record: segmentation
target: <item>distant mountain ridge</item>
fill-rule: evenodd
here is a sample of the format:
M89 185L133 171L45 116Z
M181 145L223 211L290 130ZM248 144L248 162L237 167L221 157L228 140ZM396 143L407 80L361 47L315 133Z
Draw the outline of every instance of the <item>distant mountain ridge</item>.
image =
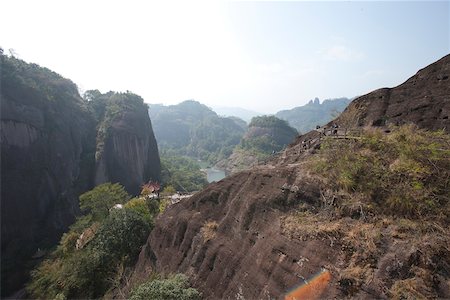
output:
M318 98L309 101L306 105L293 108L289 110L283 110L276 113L275 116L288 122L301 133L305 133L315 128L316 125L323 125L327 123L337 116L341 112L344 110L351 101L350 99L343 97L344 98L326 99L321 104Z

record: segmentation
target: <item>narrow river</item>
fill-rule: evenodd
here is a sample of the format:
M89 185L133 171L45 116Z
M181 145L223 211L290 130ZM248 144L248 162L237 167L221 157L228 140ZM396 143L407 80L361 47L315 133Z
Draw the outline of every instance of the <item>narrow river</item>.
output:
M226 177L225 171L223 170L212 167L210 167L208 163L200 160L196 161L198 162L202 170L202 171L206 172L207 178L207 180L209 183L219 181L224 178Z

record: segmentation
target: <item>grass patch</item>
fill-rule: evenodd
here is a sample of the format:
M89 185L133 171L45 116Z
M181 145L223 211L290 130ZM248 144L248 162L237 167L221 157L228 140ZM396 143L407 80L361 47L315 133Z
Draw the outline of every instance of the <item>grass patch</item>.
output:
M357 201L376 212L404 217L427 217L432 216L441 220L450 220L450 137L443 132L431 132L419 129L411 124L400 127L392 128L390 134L384 134L381 130L372 129L363 131L359 139L337 139L329 138L324 141L318 155L311 158L309 163L314 173L320 177L324 190L330 190L334 193L347 192L349 200L357 196Z
M202 227L201 229L201 233L203 238L205 242L211 240L215 238L216 236L218 225L219 224L215 221L206 221Z

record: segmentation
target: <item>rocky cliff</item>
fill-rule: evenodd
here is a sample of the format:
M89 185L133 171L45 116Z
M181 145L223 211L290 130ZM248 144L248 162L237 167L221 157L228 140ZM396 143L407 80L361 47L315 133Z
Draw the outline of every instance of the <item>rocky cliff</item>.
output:
M189 199L168 208L158 219L145 247L142 251L135 272L141 278L147 276L151 270L165 273L182 272L188 275L195 287L199 288L207 299L247 299L280 298L291 288L308 284L310 279L325 269L330 274L323 287L314 291L315 299L353 298L364 299L379 299L408 297L443 298L450 297L450 274L448 220L436 218L421 222L402 217L397 210L375 213L374 207L382 196L375 193L369 202L363 202L362 196L351 189L343 196L340 190L329 190L323 187L328 178L316 177L310 163L323 143L319 133L314 131L300 137L278 157L253 169L235 174L209 186ZM379 90L355 100L362 125L372 125L383 116L404 122L415 122L425 129L439 129L448 125L446 114L450 107L450 95L447 84L450 56L420 71L403 85L382 93L389 96L387 101L380 97ZM374 139L369 138L368 148L360 153L365 160L374 150ZM394 159L390 168L394 169L400 162ZM440 105L432 105L431 98ZM442 209L448 209L448 196L447 203ZM304 147L304 141L312 142ZM355 138L355 145L361 140ZM405 139L401 133L399 139ZM321 166L318 159L317 168ZM386 208L381 205L380 211Z
M148 113L148 109L142 98L131 93L110 93L104 94L98 94L91 99L91 106L96 106L97 110L97 118L99 122L97 134L96 168L95 177L95 185L107 182L120 182L130 194L139 194L141 184L150 180L160 181L160 162L158 152L157 144L153 134L152 125Z
M76 86L70 81L44 68L2 55L1 96L1 196L2 294L21 285L26 268L25 261L40 248L45 248L58 241L60 235L74 219L78 210L78 195L92 186L95 144L95 123L85 104L79 95Z
M450 107L449 103L450 99L450 55L448 55L419 71L417 73L402 84L394 88L383 88L372 92L356 99L349 106L345 112L353 114L356 110L358 117L359 125L366 126L382 126L391 124L396 125L412 122L422 128L435 130L442 129L450 131Z
M110 181L122 183L130 193L137 193L141 184L150 179L158 179L160 170L158 152L146 106L140 97L128 94L113 94L101 105L94 101L87 101L81 98L74 83L47 69L1 54L1 242L1 291L3 296L21 287L31 266L35 263L31 257L42 256L42 250L53 246L72 222L79 211L78 196L99 183Z

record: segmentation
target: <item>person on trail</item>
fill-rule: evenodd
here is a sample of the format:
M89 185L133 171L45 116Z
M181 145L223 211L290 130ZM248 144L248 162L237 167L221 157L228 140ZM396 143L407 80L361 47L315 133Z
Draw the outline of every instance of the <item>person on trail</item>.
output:
M332 134L336 136L337 136L338 132L338 130L339 126L337 124L333 124L333 129Z

